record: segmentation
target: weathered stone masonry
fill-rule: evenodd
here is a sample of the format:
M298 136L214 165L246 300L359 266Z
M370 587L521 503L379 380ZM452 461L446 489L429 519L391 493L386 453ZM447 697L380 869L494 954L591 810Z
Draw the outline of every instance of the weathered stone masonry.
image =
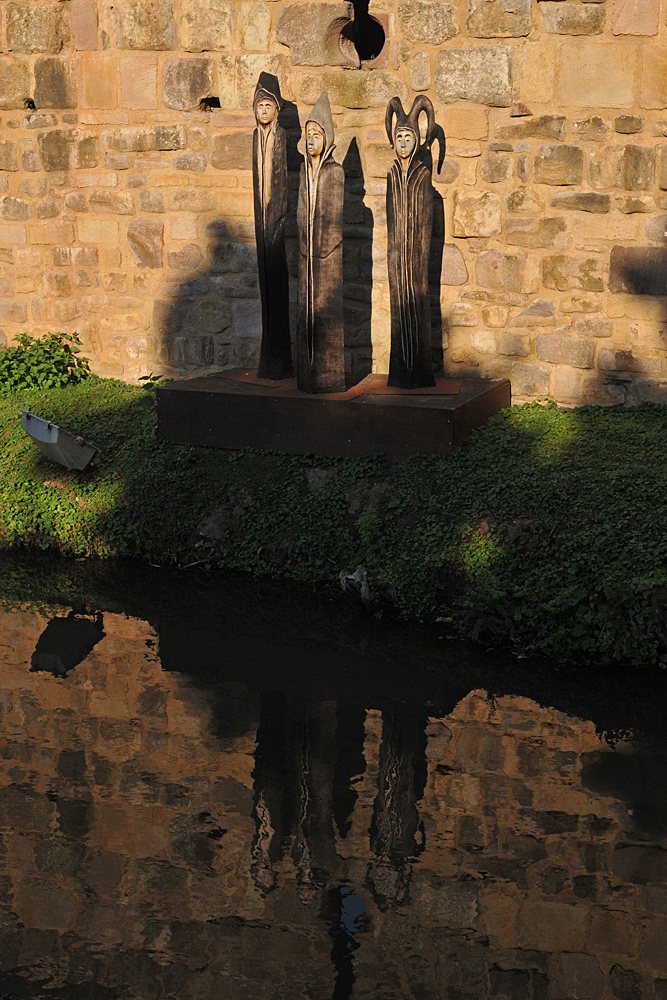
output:
M434 330L442 339L447 372L511 377L515 400L549 396L563 403L667 400L665 305L667 244L667 28L657 0L608 0L604 2L505 0L379 0L370 4L387 37L379 57L360 65L352 40L353 4L307 0L0 0L0 338L9 343L19 332L78 331L98 373L132 379L150 371L177 374L257 361L260 326L253 225L250 159L253 89L260 69L277 73L284 95L304 115L326 87L334 110L338 158L346 167L345 259L346 363L355 371L388 370L389 298L386 267L385 178L392 154L383 129L385 103L396 93L407 103L419 91L429 95L448 138L448 153L442 173L434 176L439 211L432 271ZM292 104L292 183L295 198L298 127ZM219 97L220 111L197 110L204 97ZM289 251L293 280L296 272L293 216ZM23 110L26 97L37 110Z

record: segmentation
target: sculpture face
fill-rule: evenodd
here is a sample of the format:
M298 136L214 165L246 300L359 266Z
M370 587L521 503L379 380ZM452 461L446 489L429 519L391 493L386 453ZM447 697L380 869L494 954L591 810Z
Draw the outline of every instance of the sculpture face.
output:
M416 146L416 137L412 129L398 128L395 134L395 149L398 157L402 160L408 160L414 151Z
M268 125L272 123L276 117L278 109L273 101L268 99L262 99L257 102L255 109L256 118L261 125Z
M306 127L306 143L308 152L311 158L317 159L322 154L324 147L324 132L320 126L315 122L309 121Z

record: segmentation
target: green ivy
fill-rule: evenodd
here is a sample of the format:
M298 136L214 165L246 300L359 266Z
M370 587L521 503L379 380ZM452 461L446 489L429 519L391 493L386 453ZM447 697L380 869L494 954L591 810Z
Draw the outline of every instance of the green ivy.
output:
M6 393L18 389L41 388L55 388L70 384L75 384L90 376L88 359L80 356L81 341L76 334L52 333L38 339L24 332L17 337L17 343L0 351L0 392Z

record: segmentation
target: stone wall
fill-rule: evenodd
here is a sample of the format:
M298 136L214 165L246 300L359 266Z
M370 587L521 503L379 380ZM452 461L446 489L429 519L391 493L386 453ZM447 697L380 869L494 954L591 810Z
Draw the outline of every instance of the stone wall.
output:
M361 65L351 41L337 41L354 35L352 3L306 0L36 0L2 3L0 7L0 337L9 343L19 332L78 331L98 373L132 380L150 371L177 375L256 361L260 328L251 199L251 95L260 69L276 72L289 103L284 116L290 131L293 202L296 195L301 120L325 87L331 96L340 158L346 169L345 249L346 361L349 370L384 372L388 368L389 306L386 265L385 176L392 155L383 129L385 105L395 93L409 103L417 92L429 94L448 139L447 159L435 181L436 207L432 276L435 355L442 351L448 373L511 377L515 400L550 396L562 403L612 403L667 398L664 330L667 185L667 59L658 0L608 0L604 2L505 0L377 0L370 7L387 34L380 56ZM289 221L292 284L296 269L293 213ZM197 110L204 97L219 98L220 110ZM28 97L37 110L23 110Z

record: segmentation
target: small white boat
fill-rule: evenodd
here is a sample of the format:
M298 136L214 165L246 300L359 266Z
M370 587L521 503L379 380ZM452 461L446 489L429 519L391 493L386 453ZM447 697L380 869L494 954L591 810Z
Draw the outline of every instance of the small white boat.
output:
M93 444L28 411L20 409L22 429L30 436L44 456L70 469L83 470L100 455L100 449Z

